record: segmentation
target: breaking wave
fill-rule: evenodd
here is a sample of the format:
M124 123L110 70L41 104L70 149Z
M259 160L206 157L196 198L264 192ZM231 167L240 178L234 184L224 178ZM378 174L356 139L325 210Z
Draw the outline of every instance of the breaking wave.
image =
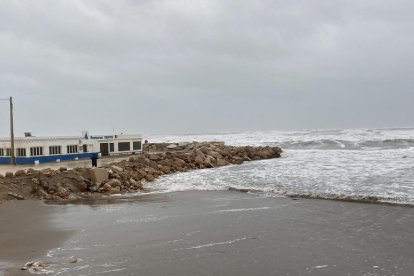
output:
M353 195L339 194L317 193L293 193L277 191L266 191L253 190L241 188L229 187L228 190L231 191L236 191L246 193L260 194L264 193L271 196L281 196L288 197L294 199L304 198L307 199L318 199L340 201L348 202L369 203L381 204L398 205L402 205L407 206L414 207L414 202L410 202L408 198L404 199L400 198L398 200L394 198L390 197L386 197L365 195Z
M227 144L236 146L251 145L259 146L263 145L280 146L284 149L320 149L327 150L331 149L338 150L359 150L382 149L397 149L402 148L404 149L414 147L414 129L410 128L395 128L393 129L359 129L337 130L290 131L247 132L243 133L212 134L198 135L166 136L158 136L150 137L149 140L155 142L171 142L194 141L223 141Z
M270 145L276 145L280 146L285 149L313 149L336 150L346 149L353 150L376 149L389 149L410 148L414 147L414 139L392 139L380 140L358 141L337 140L323 139L318 140L312 140L308 141L296 140L288 141L280 143L274 142L269 142L265 144Z
M414 205L414 129L397 128L393 129L332 130L298 131L251 132L231 134L219 134L180 136L169 136L159 137L155 140L166 142L179 141L194 141L219 140L231 145L281 146L284 151L281 158L277 159L247 162L242 165L225 167L178 174L159 179L148 187L155 191L222 190L227 190L231 187L243 191L266 193L270 195L329 199L366 202L383 202Z

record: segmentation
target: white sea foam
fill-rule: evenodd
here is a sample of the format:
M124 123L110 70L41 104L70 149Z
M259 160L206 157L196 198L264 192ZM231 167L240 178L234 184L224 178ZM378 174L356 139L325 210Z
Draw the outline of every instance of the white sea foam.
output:
M257 211L264 210L268 210L271 208L269 207L258 207L254 208L248 208L232 209L228 209L220 210L212 212L213 213L225 213L240 212Z
M173 218L170 216L163 216L159 217L153 216L141 216L143 217L138 217L134 218L130 217L125 217L121 218L116 221L118 223L128 224L129 223L149 223L164 220L169 218Z
M125 268L119 268L121 269L116 269L104 271L96 272L96 274L99 274L110 273L122 271L127 269Z
M196 246L184 248L175 249L175 251L185 250L198 249L215 246L222 245L232 244L238 242L248 239L248 237L241 237L243 238L239 238L231 240L219 242L215 242L206 244L201 244Z
M221 140L231 145L281 145L284 151L281 158L252 162L247 162L241 165L194 171L162 177L147 187L157 191L216 190L226 190L230 187L255 190L278 194L301 194L306 195L349 198L374 197L388 202L407 203L414 204L414 129L382 129L376 130L363 129L357 130L298 131L294 132L275 131L271 132L251 132L232 134L218 134L154 137L153 141L173 142L178 141L192 141Z

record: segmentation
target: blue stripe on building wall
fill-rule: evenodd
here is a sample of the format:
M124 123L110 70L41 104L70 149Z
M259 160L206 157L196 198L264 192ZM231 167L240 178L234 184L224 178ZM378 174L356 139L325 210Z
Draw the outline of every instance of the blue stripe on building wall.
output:
M85 158L89 158L93 156L93 155L98 153L80 153L76 154L59 155L45 156L23 157L16 157L16 163L19 164L33 164L37 160L40 162L38 163L56 162L56 160L64 161L75 160L76 158L80 159ZM0 157L0 164L11 164L11 157Z

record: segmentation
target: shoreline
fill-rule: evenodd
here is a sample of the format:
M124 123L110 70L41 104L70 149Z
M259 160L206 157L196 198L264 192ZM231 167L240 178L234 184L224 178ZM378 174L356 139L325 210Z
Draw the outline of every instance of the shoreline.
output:
M358 196L354 198L345 196L335 195L324 196L320 195L298 194L279 194L271 192L271 193L263 191L252 189L236 188L229 186L228 189L218 190L192 190L172 191L152 190L148 187L146 191L134 193L128 193L108 195L94 194L87 195L65 200L43 200L42 202L47 205L75 205L79 204L83 205L100 204L113 204L118 202L139 200L156 195L186 192L223 192L230 191L255 195L266 195L266 197L284 198L294 200L316 200L337 202L352 203L375 205L394 206L399 207L414 208L414 203L391 201L387 201L387 199L372 197Z

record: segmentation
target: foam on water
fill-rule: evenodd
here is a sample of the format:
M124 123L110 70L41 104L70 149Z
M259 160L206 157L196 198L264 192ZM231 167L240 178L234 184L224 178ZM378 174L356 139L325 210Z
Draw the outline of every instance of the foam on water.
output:
M217 190L225 190L231 187L254 190L279 194L295 194L326 198L351 198L372 197L385 201L408 204L414 204L414 138L414 129L404 129L372 130L339 130L319 131L285 132L276 131L270 132L253 132L233 134L220 134L154 137L153 141L161 142L222 140L231 145L279 145L284 149L283 158L246 163L242 165L195 171L166 176L147 186L156 191Z
M399 129L359 129L337 130L292 131L245 132L241 133L221 134L190 135L174 136L154 136L149 138L150 142L170 142L193 141L225 141L226 144L239 146L248 145L278 145L284 148L295 149L360 149L407 148L414 147L414 128L401 128Z

